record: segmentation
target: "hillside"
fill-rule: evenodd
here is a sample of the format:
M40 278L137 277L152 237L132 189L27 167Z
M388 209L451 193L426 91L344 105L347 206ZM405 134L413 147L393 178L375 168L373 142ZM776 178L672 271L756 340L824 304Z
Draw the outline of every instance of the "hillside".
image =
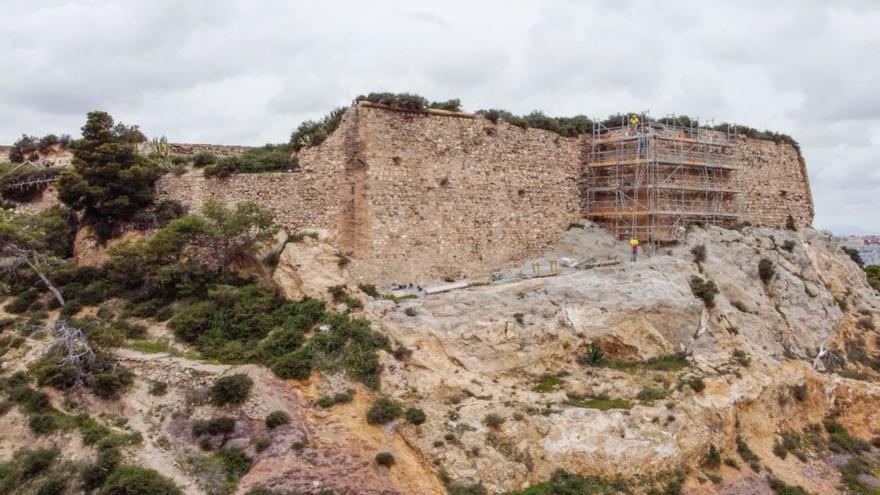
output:
M111 345L114 358L133 374L132 384L114 397L104 400L82 385L61 391L42 385L59 423L47 432L34 425L35 410L13 393L16 371L39 377L33 366L52 341L42 332L28 334L20 324L5 323L3 364L4 413L0 420L0 459L20 458L23 449L58 448L58 457L47 471L65 479L71 493L77 493L77 465L90 462L109 448L91 440L80 418L88 417L122 439L113 441L126 463L155 469L187 493L264 493L258 487L309 493L446 493L499 493L547 481L588 484L597 490L676 493L683 481L683 493L772 493L770 486L797 485L812 493L840 493L842 484L861 494L877 488L876 448L867 443L880 433L877 334L879 298L856 265L827 236L806 228L796 232L760 228L692 230L685 243L634 263L625 262L626 246L588 224L571 230L542 258L526 263L520 273L531 273L533 264L561 259L560 275L519 279L511 270L501 282L415 298L370 297L348 284L349 301L335 310L365 317L376 332L389 340L378 347L379 382L365 381L344 364L337 372L317 363L307 379L281 379L264 366L223 364L198 357L208 351L200 344L187 344L156 318L128 317L128 322L144 325L144 334ZM282 293L332 298L323 283L346 283L347 273L326 241L306 236L285 244L274 272ZM211 387L219 377L246 374L254 383L241 404L212 403ZM719 290L710 308L692 293L691 278L713 280ZM110 300L76 309L79 317L118 311L124 304ZM308 342L337 327L331 318L305 335ZM769 259L775 273L763 283L757 269L762 258ZM288 419L269 429L265 419L274 411L283 411ZM382 451L393 455L393 467L378 466L373 458ZM230 470L229 451L251 460ZM232 417L229 427L208 426L207 419ZM49 309L41 325L52 325L60 310ZM695 263L692 248L705 246L705 259ZM367 414L379 396L394 401ZM45 478L37 472L24 486L34 488ZM401 416L398 406L424 412ZM18 322L29 313L2 315Z

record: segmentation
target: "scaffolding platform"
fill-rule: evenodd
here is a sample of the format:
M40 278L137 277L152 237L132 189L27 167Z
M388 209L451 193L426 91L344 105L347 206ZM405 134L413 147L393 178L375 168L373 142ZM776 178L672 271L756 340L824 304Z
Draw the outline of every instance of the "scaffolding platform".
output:
M688 224L699 223L730 226L741 220L742 194L738 174L740 167L732 151L737 138L735 125L719 131L703 128L693 122L683 122L671 116L659 121L643 116L622 117L619 125L595 122L586 170L587 195L586 214L621 239L635 237L644 245L655 247L657 243L676 241L684 237Z

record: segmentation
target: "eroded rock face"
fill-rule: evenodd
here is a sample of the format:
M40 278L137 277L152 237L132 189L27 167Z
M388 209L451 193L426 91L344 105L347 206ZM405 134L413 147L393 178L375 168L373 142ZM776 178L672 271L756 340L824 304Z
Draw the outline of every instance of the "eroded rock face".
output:
M829 238L808 228L798 232L758 229L739 231L695 228L684 245L659 250L653 257L585 270L563 270L562 275L468 289L400 303L373 301L369 308L374 320L393 340L414 351L404 365L388 359L382 389L404 401L418 402L430 418L417 435L404 434L455 479L484 482L491 492L514 489L546 479L558 467L585 474L637 476L652 475L698 464L711 444L734 457L738 433L766 458L771 457L775 433L821 422L828 414L837 414L849 429L867 438L880 433L880 418L869 410L880 405L880 386L815 371L810 365L819 347L845 347L838 340L843 330L853 331L855 317L840 308L844 306L876 319L880 300L855 267ZM626 255L626 245L592 237L606 235L589 228L574 232L551 254L571 258L578 267L587 258L618 259ZM629 368L584 366L576 361L590 344L600 346L610 358L641 361L683 351L689 355L686 365L664 369L640 365ZM836 493L835 474L811 477L804 466L787 466L779 474L815 493ZM690 280L695 276L714 281L721 290L710 308L692 294ZM760 259L771 259L777 274L765 285L757 275ZM705 244L708 258L700 264L693 262L692 247ZM493 429L483 424L486 414L497 414L507 420ZM805 387L807 398L793 399L795 387ZM714 493L714 489L692 486L692 493ZM559 383L547 386L546 375L552 375ZM731 482L743 478L730 469ZM689 384L699 378L704 390ZM659 399L644 399L660 389Z
M94 229L88 226L82 226L76 233L73 245L73 254L78 266L91 267L99 267L106 263L109 259L106 247L101 241Z
M880 375L857 361L850 343L861 338L866 354L877 357L880 296L868 287L861 272L829 238L815 231L693 229L684 245L660 250L636 263L626 262L627 246L590 227L572 231L549 256L573 259L560 275L476 287L396 302L385 299L370 300L365 312L375 328L389 337L393 348L405 347L410 353L379 352L382 369L380 393L366 389L341 373L329 376L314 373L309 381L280 380L260 365L235 367L120 349L116 354L138 377L133 390L115 403L85 397L83 406L91 412L123 416L146 440L131 454L137 462L170 476L191 495L207 493L205 475L192 470L205 455L191 433L192 421L224 415L236 418L235 432L221 441L244 449L254 460L253 469L241 480L237 494L261 486L312 493L322 490L361 494L445 494L438 474L442 469L453 482L480 482L493 494L545 481L559 467L578 474L648 479L683 468L689 475L683 494L770 493L765 479L769 474L819 495L839 493L839 471L820 455L777 457L773 449L781 431L801 432L832 417L860 439L880 436L880 386L876 381L845 379L830 362L813 359L819 348L831 349L869 379ZM331 299L326 287L345 284L348 277L330 240L320 235L285 244L273 278L288 298L314 297ZM256 382L250 398L243 405L218 408L197 399L218 375L245 372ZM424 411L428 420L417 426L400 419L383 426L367 424L364 414L379 393ZM716 484L697 480L706 474L700 463L711 447L740 463L738 469L725 464L711 472L722 480ZM694 275L716 282L720 291L710 308L692 294L689 283ZM17 349L3 357L22 369L39 356L45 341L34 340L30 350ZM737 455L737 437L758 455L763 471L754 474ZM355 388L354 401L320 409L316 398ZM611 362L587 366L579 359L591 345L602 348ZM291 423L268 432L263 419L275 409L289 413ZM26 431L25 417L9 413L0 422L9 431ZM756 271L761 258L771 259L777 274L765 284ZM392 452L397 462L390 470L374 463L376 452ZM158 398L146 392L154 379L168 383L169 394ZM0 438L0 456L12 455L18 440ZM691 248L706 245L707 260L695 264ZM257 453L255 442L262 435L272 440L268 448ZM688 358L669 358L680 351Z
M336 286L345 286L348 280L348 276L342 254L332 246L322 237L315 239L306 235L302 240L295 242L290 242L285 245L280 255L279 261L272 278L287 299L295 301L307 297L318 299L327 302L333 302L333 298L330 294L328 288Z

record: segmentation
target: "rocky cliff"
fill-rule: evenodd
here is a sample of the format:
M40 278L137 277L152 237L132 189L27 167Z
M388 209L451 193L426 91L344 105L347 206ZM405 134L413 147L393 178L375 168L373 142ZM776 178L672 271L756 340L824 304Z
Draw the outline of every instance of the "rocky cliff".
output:
M130 450L133 461L168 475L190 494L222 493L222 475L201 464L199 441L192 434L192 423L221 415L235 418L234 428L221 439L225 446L243 449L255 462L234 493L265 487L309 493L374 494L421 494L506 492L546 481L558 470L616 480L608 485L640 494L663 489L697 494L772 493L770 486L797 485L814 494L841 493L851 482L842 466L878 455L866 442L880 435L880 386L877 381L880 296L868 286L863 273L829 237L806 228L796 232L760 228L691 230L685 243L630 264L626 246L587 223L567 231L557 245L495 283L417 298L367 297L361 314L394 343L394 352L380 351L382 368L380 393L364 387L343 374L314 374L307 380L281 380L260 366L217 365L191 358L163 325L150 324L149 339L165 343L165 351L117 350L118 357L136 373L134 389L115 402L76 392L77 408L120 423L144 440ZM324 241L309 239L287 245L274 280L299 295L306 280L346 280ZM16 407L0 418L0 458L7 459L23 445L60 447L64 457L80 462L96 455L73 432L37 437L28 427L27 417ZM244 372L256 382L249 399L241 405L214 406L205 398L205 387L218 376ZM367 410L380 395L425 412L425 422L397 419L378 426L367 421ZM33 337L6 351L2 361L5 374L24 369L45 349L46 341ZM291 422L269 429L263 419L274 410L286 411ZM396 462L390 469L373 462L377 452L391 452ZM693 284L695 276L718 287L713 299ZM860 471L863 486L878 487L877 472ZM309 258L325 266L314 276L306 276ZM156 380L168 384L164 396L150 393ZM52 391L51 401L64 409L65 396ZM547 276L520 278L519 273L533 274L534 264ZM548 275L549 261L559 261L559 274Z

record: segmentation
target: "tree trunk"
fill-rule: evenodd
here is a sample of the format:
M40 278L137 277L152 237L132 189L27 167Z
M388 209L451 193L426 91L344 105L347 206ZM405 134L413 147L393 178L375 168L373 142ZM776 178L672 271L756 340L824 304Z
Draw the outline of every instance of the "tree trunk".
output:
M25 261L28 265L39 277L46 286L54 295L56 299L62 307L65 305L65 301L59 289L56 288L51 282L30 260L26 258Z

